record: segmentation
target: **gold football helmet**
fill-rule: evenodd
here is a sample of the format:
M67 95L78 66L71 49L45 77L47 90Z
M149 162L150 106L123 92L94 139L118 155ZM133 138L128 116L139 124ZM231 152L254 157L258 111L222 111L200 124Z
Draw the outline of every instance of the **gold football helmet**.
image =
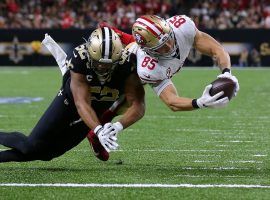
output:
M91 63L90 64L93 69L98 76L101 81L103 81L107 80L110 76L115 67L118 63L121 57L123 47L120 39L118 35L111 29L107 27L102 27L104 28L99 28L93 31L89 38L87 42L87 48L89 59Z
M164 58L170 58L175 54L176 50L175 39L173 31L171 27L167 21L166 20L155 15L146 15L139 17L133 25L132 29L132 33L134 37L137 44L145 51L149 54L155 57ZM167 52L163 52L161 53L157 51L159 49L163 47L168 41L173 44L171 49Z

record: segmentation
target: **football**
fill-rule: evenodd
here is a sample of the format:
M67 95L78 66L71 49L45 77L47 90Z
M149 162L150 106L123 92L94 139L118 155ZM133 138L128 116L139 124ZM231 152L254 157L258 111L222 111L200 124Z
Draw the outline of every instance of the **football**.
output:
M225 78L219 78L217 79L211 83L212 85L212 87L209 92L211 96L212 96L220 92L220 91L224 91L224 93L219 99L223 98L224 97L228 97L229 99L230 100L233 96L236 89L236 85L231 79Z

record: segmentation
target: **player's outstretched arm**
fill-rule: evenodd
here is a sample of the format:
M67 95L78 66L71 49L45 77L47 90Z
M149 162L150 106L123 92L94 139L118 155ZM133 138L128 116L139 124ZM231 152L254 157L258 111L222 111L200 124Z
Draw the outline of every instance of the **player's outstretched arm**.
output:
M196 30L196 33L194 41L194 47L203 54L210 56L216 59L221 71L222 71L226 68L230 69L231 68L231 64L230 57L229 55L221 45L219 42L218 42L212 37L206 33L202 32L203 31Z
M119 120L119 121L123 126L123 128L126 128L139 120L144 116L145 110L145 101L144 103L145 92L140 80L137 74L136 73L132 73L128 78L125 83L125 92L126 100L129 106L125 113L122 116Z
M193 99L184 97L179 97L175 88L173 84L169 84L160 94L160 97L163 102L173 111L189 111L200 108L207 108L205 107L212 108L220 108L225 107L228 103L229 101L227 97L220 99L219 99L223 94L223 92L221 92L213 96L212 97L209 93L210 88L211 89L212 85L207 85L201 97L197 99Z
M98 25L98 27L102 28L103 27L107 27L112 29L117 33L120 38L122 43L125 45L127 45L135 41L134 37L130 34L124 32L111 25L106 22L100 22Z
M177 91L173 84L171 84L164 88L163 90L160 94L159 96L162 101L173 111L188 111L196 109L192 106L192 100L191 98L181 97L178 96Z
M220 78L228 78L234 81L236 85L236 90L234 96L236 96L240 88L237 78L231 74L231 66L230 57L229 55L219 43L213 38L209 35L201 31L197 30L196 33L194 43L194 47L202 53L206 55L208 55L216 59L219 67L222 72L223 73L217 77Z

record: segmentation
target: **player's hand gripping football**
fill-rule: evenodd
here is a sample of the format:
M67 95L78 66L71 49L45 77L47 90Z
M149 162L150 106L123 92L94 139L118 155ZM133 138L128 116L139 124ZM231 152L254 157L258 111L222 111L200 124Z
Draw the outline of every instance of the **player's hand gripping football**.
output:
M218 75L217 78L226 78L230 79L236 84L236 88L235 91L234 96L236 96L238 91L239 91L240 87L239 84L238 79L229 72L225 72L225 73Z
M207 86L206 86L204 91L201 97L196 100L196 102L199 108L203 108L207 107L212 108L220 108L225 107L228 103L229 101L228 97L226 97L219 99L222 96L224 92L222 91L218 93L213 96L210 95L209 92L212 86L211 84Z
M118 146L118 144L116 142L117 138L111 134L111 133L107 131L107 127L106 124L102 127L101 125L97 126L94 130L94 132L97 136L101 144L105 149L108 153L109 152L112 150L116 150Z

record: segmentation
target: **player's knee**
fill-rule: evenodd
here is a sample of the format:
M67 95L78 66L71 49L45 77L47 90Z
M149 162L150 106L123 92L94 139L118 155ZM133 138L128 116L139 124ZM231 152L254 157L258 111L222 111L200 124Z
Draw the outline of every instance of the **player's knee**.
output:
M33 144L27 141L28 142L24 142L22 145L21 152L26 155L30 155L34 153L35 152L35 148Z
M56 157L54 156L44 155L46 156L42 156L40 160L45 161L50 161Z
M51 161L51 160L60 156L64 154L66 152L64 151L60 151L56 149L52 149L51 151L47 151L42 154L42 159L40 160L47 161Z
M32 155L34 156L36 160L46 161L50 161L55 158L58 157L57 155L49 151L45 152L44 151L40 152L36 152Z
M42 156L46 150L45 146L41 143L37 141L29 140L28 140L22 144L21 152L26 155L38 157L37 158L43 157Z

